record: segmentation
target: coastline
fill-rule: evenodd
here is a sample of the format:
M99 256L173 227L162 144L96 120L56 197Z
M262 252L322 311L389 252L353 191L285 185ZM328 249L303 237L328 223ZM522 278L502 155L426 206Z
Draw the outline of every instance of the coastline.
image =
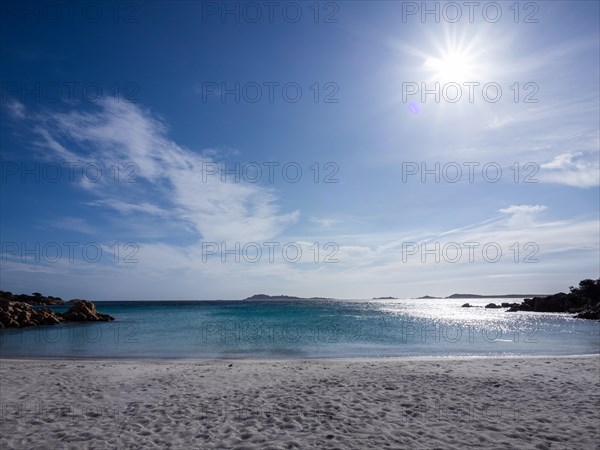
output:
M215 357L145 357L119 356L101 357L93 356L87 357L37 356L33 357L27 356L0 356L0 366L4 361L11 362L17 361L28 362L42 361L59 362L77 362L81 361L92 362L121 362L170 363L234 362L263 363L275 362L286 363L296 361L301 362L322 361L340 362L407 361L463 361L482 360L541 359L557 359L600 358L600 353L549 355L542 354L536 355L458 355L440 356L436 355L408 356L346 357L295 357L283 358L279 356L271 358Z
M92 448L164 447L243 448L461 448L465 446L504 448L596 448L600 438L598 400L600 396L600 355L565 356L353 358L331 359L203 359L0 359L1 398L2 408L0 445L4 448L79 447L84 444Z

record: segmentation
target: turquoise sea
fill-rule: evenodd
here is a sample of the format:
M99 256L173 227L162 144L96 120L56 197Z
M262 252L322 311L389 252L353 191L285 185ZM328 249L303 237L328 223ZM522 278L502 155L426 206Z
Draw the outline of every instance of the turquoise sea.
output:
M486 303L521 300L491 299L401 299L397 300L279 300L245 301L143 301L95 302L99 311L116 317L115 322L95 323L74 323L51 326L0 330L0 357L117 358L280 358L466 356L569 355L600 353L600 322L573 318L569 315L520 312L507 312L503 309L484 309ZM461 308L466 301L479 308ZM61 306L52 308L62 312L68 308Z

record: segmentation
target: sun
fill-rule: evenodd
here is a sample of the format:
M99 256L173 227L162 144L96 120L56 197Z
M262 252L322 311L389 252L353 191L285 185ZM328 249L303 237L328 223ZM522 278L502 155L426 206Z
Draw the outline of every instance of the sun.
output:
M493 68L492 54L494 55L493 45L485 34L479 33L468 35L452 29L444 29L443 35L431 36L432 47L429 52L422 50L418 52L422 58L421 72L432 82L449 83L482 82Z
M473 60L473 56L464 51L457 49L450 49L438 57L428 56L424 63L423 68L430 73L432 81L438 81L442 83L447 83L454 82L459 84L471 81L476 81L477 73L477 67Z

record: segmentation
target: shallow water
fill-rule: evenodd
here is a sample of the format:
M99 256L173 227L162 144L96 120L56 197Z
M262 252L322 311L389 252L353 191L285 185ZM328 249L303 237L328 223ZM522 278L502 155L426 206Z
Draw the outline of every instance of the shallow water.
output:
M99 311L116 317L115 322L95 323L75 323L20 329L0 330L0 357L183 358L274 358L454 356L569 355L600 353L600 322L573 318L569 315L520 312L509 313L502 309L484 309L484 304L519 301L514 299L401 299L397 300L301 300L160 302L95 302ZM460 308L466 301L480 308ZM68 307L52 307L57 311L64 311Z

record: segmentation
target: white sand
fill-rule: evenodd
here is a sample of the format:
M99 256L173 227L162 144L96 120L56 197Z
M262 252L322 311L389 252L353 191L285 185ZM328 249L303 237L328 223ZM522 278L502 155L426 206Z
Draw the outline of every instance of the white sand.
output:
M1 400L2 406L0 448L282 448L481 448L600 449L600 356L590 357L437 360L206 361L112 361L0 360Z

